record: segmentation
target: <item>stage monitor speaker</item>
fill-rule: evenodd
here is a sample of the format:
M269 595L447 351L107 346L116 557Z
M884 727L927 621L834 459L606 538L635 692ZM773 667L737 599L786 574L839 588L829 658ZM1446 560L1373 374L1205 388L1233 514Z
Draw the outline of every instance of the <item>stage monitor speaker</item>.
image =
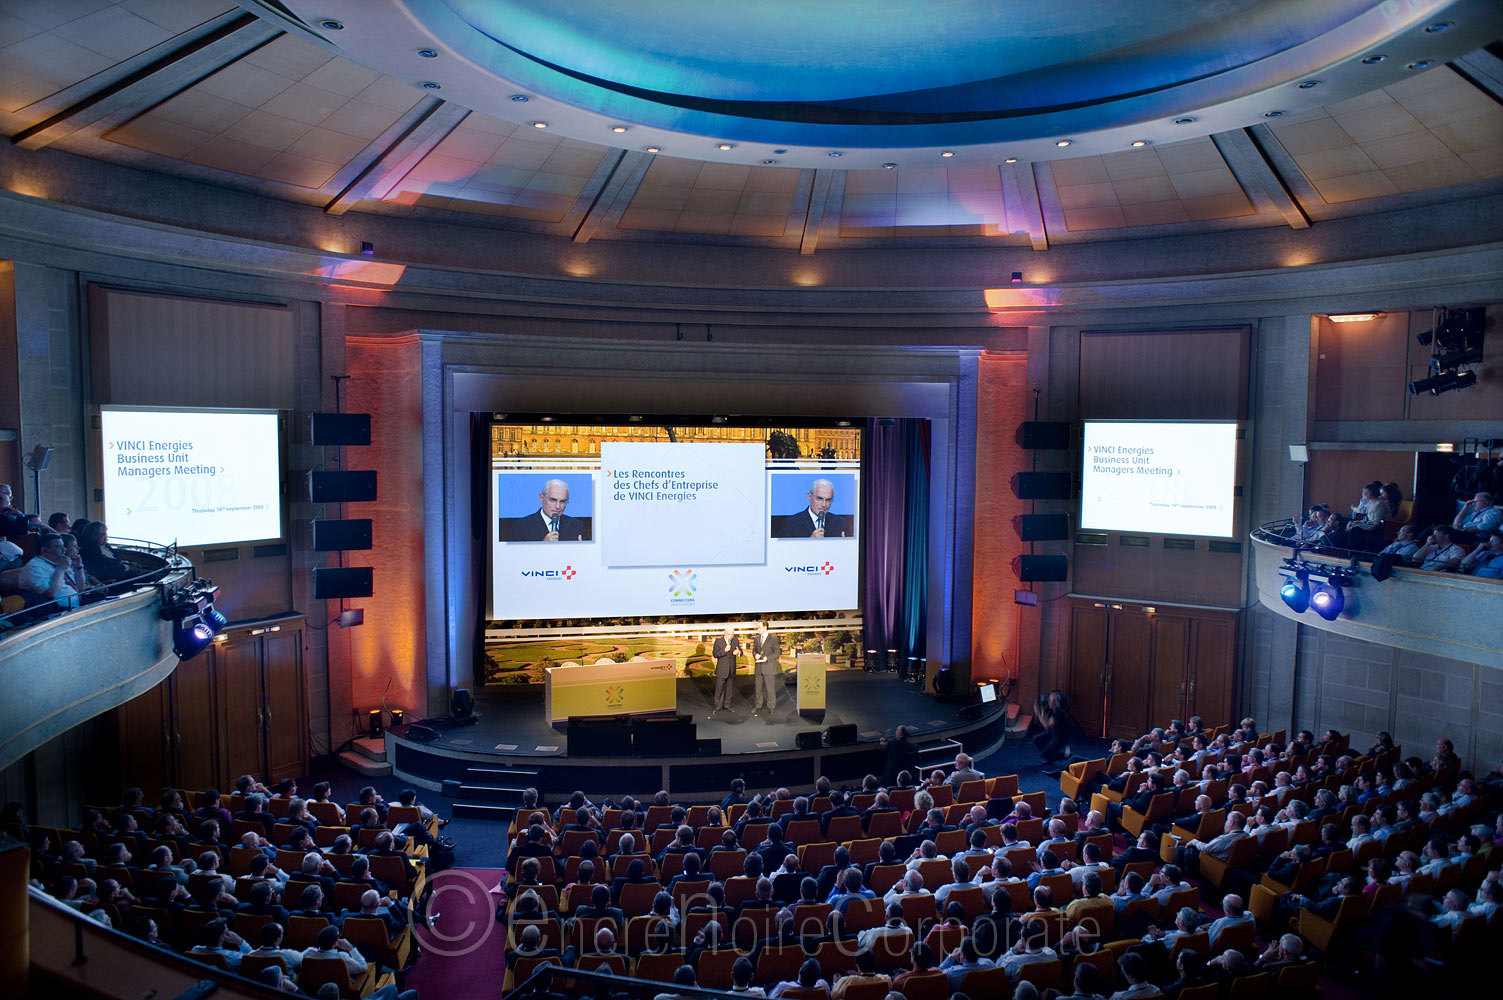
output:
M698 753L697 727L690 715L647 717L636 719L633 728L633 753L637 756L692 756Z
M460 794L462 785L460 781L452 779L443 779L441 785L441 793L444 797L451 798L457 798Z
M854 745L858 739L858 726L854 724L844 724L840 725L830 726L827 730L828 741L830 746Z
M722 742L720 738L705 738L701 739L697 739L697 756L720 756L722 753Z
M313 546L314 551L333 551L368 550L372 548L372 520L367 518L355 519L316 519L311 522Z
M1018 557L1018 578L1025 582L1061 582L1068 579L1067 557L1063 555L1049 554L1047 555L1025 555Z
M1025 514L1014 517L1014 527L1022 541L1066 540L1070 537L1068 519L1068 514Z
M317 470L309 472L309 488L311 503L369 502L377 499L377 472L372 470L338 471L326 471Z
M1071 474L1051 472L1021 472L1014 475L1010 484L1016 498L1032 500L1059 499L1068 499L1072 496L1073 482Z
M1072 425L1067 422L1051 422L1029 421L1021 424L1017 436L1018 442L1024 450L1064 450L1070 448L1070 432Z
M810 750L822 748L822 733L817 730L800 732L796 734L796 747L800 750Z
M346 598L369 597L373 595L373 579L371 567L318 567L313 569L314 599L325 600Z
M371 415L367 413L337 413L315 412L310 415L310 443L314 446L369 446L371 442Z
M627 719L610 716L598 717L584 716L569 718L566 730L566 752L571 756L625 757L631 755L632 736L630 723Z
M414 724L409 727L408 734L408 738L420 743L430 743L436 741L439 736L438 732L430 727L419 724Z

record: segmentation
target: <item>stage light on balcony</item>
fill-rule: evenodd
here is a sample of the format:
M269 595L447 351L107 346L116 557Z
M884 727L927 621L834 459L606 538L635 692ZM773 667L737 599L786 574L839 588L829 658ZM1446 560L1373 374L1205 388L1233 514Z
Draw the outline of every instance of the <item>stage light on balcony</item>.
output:
M1286 578L1285 582L1280 591L1280 597L1289 608L1297 613L1302 613L1309 608L1311 599L1310 591L1307 577L1304 573L1300 573L1295 576Z
M1338 587L1319 585L1309 599L1309 607L1327 621L1334 621L1340 614L1345 604L1343 588Z
M211 627L216 633L222 631L228 624L228 619L211 604L204 608L202 615L203 621Z
M173 628L173 644L174 654L182 661L188 660L202 652L213 640L215 631L195 614L175 622Z

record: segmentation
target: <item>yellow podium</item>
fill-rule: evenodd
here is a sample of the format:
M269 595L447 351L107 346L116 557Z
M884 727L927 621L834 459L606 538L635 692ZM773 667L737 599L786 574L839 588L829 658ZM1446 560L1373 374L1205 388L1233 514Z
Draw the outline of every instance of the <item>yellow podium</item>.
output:
M826 708L826 681L828 658L827 654L800 653L797 659L798 676L797 687L797 711L802 716L824 715Z
M550 725L566 721L570 716L629 715L676 711L676 692L677 670L673 661L664 659L618 663L553 667L545 669L545 711Z

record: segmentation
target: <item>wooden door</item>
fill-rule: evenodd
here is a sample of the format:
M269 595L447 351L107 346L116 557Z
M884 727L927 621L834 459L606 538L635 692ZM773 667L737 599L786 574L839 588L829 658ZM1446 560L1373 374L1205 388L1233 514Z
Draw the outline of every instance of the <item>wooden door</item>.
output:
M1135 737L1150 728L1149 712L1151 666L1151 632L1148 617L1140 613L1112 612L1110 622L1106 717L1108 737Z
M215 703L213 687L213 666L216 650L210 648L193 659L179 664L172 676L172 727L174 739L176 783L178 787L196 790L214 786L219 772L215 740Z
M1156 615L1151 617L1153 666L1151 696L1149 701L1150 727L1167 724L1171 719L1184 718L1191 629L1189 618L1173 616Z
M288 630L284 627L282 632L265 634L262 650L264 697L264 722L266 738L267 781L307 774L305 740L308 729L303 685L301 655L303 634L301 629Z
M1072 713L1083 733L1096 736L1102 733L1104 685L1109 619L1107 610L1078 602L1071 608L1070 669L1067 683Z
M145 791L148 803L163 788L172 783L172 733L169 724L170 717L169 678L150 690L118 707L116 713L121 787L138 786Z
M261 778L266 767L262 719L261 660L261 636L247 636L217 645L215 649L215 678L218 694L218 715L222 769L219 788L229 785L241 774L249 773Z
M1191 635L1192 659L1192 673L1189 691L1192 713L1201 715L1208 725L1211 720L1231 720L1237 651L1238 613L1232 612L1212 618L1196 618Z

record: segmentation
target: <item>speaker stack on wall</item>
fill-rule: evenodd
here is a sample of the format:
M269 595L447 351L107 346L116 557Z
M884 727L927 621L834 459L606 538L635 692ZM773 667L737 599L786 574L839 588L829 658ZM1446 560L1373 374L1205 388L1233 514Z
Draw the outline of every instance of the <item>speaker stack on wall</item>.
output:
M318 504L343 504L369 502L377 500L377 473L373 470L347 470L342 467L336 471L313 470L309 472L309 501ZM310 444L319 447L369 446L371 442L371 415L356 413L312 413L310 421ZM312 521L313 550L338 553L372 549L372 523L369 518L317 518ZM338 600L373 596L373 572L371 567L349 567L340 565L313 568L313 587L315 600ZM343 611L338 621L343 628L363 623L363 616Z
M1042 541L1064 541L1069 539L1069 517L1065 514L1031 513L1014 517L1013 525L1021 541L1029 542L1030 554L1018 556L1013 565L1018 578L1022 582L1062 582L1068 580L1068 560L1064 554L1033 554L1032 543ZM1074 482L1071 473L1029 471L1016 473L1011 484L1015 496L1024 500L1069 500L1073 494ZM1028 421L1019 426L1016 439L1023 448L1034 452L1067 450L1070 446L1071 423L1066 422ZM1019 591L1018 604L1036 604L1036 595ZM1036 470L1037 458L1035 454L1032 464Z

